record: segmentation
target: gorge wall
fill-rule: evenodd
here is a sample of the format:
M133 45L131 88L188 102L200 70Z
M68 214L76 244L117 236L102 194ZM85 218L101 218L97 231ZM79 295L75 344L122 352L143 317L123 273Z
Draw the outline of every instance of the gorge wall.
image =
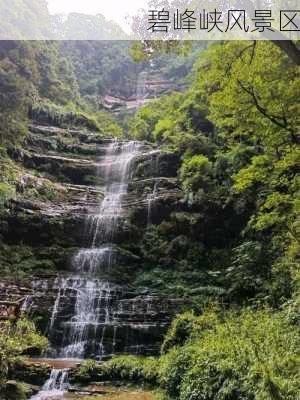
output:
M145 229L151 224L160 223L170 212L179 208L182 195L176 181L177 158L174 154L160 151L142 143L108 140L88 131L64 129L49 126L31 125L24 150L16 150L11 155L17 162L16 178L18 182L18 191L16 197L1 216L1 232L4 243L1 259L3 271L16 270L16 283L9 279L3 283L12 300L9 304L5 304L5 298L0 298L2 318L9 318L10 314L20 315L26 313L36 320L39 328L48 336L50 342L48 356L80 358L91 357L99 359L118 353L149 354L157 353L164 334L173 316L184 308L184 300L164 296L148 288L135 285L135 278L144 267L139 248ZM18 276L22 276L27 284L18 285Z

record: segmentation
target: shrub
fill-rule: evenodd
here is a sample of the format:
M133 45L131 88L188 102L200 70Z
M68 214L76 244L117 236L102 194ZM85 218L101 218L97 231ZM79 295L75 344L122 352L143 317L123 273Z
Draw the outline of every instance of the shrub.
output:
M300 339L299 329L288 325L281 313L273 314L265 310L259 311L245 310L239 314L231 312L223 315L224 319L216 318L213 329L204 330L196 334L195 330L190 340L182 348L174 347L161 361L160 380L168 395L184 400L236 400L240 399L271 400L296 400L300 390L299 369L300 361L298 352Z
M39 335L36 330L34 323L24 319L19 319L16 323L8 321L2 321L0 327L0 380L5 377L9 369L13 364L17 356L27 353L26 351L33 348L41 350L45 348L48 342L47 339Z
M165 390L167 394L173 398L178 398L180 391L181 384L182 378L187 372L191 368L192 354L193 349L189 345L182 347L173 347L168 353L161 357L160 361L159 372L159 382L161 387Z
M189 312L178 316L173 323L166 337L163 347L164 354L159 359L129 356L116 357L104 363L87 362L80 367L81 374L89 379L117 380L139 384L143 383L161 387L168 398L183 400L296 400L300 390L300 362L299 353L300 333L298 327L289 324L283 313L272 313L267 310L257 310L245 309L240 312L221 312L215 307L211 307L199 317Z
M184 344L190 336L193 329L193 325L196 320L196 318L193 312L187 312L176 317L172 323L172 324L165 337L164 341L162 345L162 353L166 353L172 347Z
M5 183L0 183L0 207L4 205L6 202L15 197L15 189L12 185Z
M89 381L95 379L115 381L124 381L138 384L139 383L144 383L153 385L157 382L158 374L158 362L153 358L137 357L127 355L129 356L118 356L102 363L97 363L94 361L88 360L80 366L78 371L75 372L74 379L81 381Z
M217 306L211 305L201 316L197 316L192 312L186 312L177 316L173 321L165 337L165 339L162 345L162 353L166 353L171 348L175 346L181 346L185 344L188 340L192 340L194 338L199 338L203 334L207 334L207 331L213 329L218 322Z
M183 188L189 191L193 191L197 190L201 188L205 190L209 184L211 180L212 172L212 163L208 159L208 158L202 155L198 155L190 158L185 159L181 167L180 172L180 177L183 182Z

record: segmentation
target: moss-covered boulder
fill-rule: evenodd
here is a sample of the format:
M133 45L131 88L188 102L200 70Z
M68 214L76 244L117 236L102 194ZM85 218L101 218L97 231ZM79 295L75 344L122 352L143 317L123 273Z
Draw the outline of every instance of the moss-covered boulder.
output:
M0 387L0 400L25 400L29 398L38 392L39 388L39 387L32 385L27 384L23 382L19 382L14 380L8 380L1 386Z
M9 372L10 377L15 380L24 382L28 384L39 386L43 385L50 375L51 369L50 365L40 363L36 363L28 361L21 359L17 359L12 368Z

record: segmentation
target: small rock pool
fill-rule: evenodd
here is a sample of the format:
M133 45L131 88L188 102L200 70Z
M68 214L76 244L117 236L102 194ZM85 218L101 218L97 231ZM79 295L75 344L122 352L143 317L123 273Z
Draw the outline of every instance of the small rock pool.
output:
M30 400L155 400L155 396L153 392L146 390L124 386L113 386L108 383L94 383L81 387L69 385L68 377L68 373L72 367L73 368L80 364L81 360L73 359L27 359L27 363L37 365L35 366L46 365L52 369L51 374L39 392L30 398Z
M87 387L87 391L77 392L72 393L70 392L63 392L57 391L56 393L52 391L47 393L46 391L41 391L40 393L33 397L33 399L38 400L155 400L155 396L152 392L136 389L130 389L118 388L103 386L93 386Z

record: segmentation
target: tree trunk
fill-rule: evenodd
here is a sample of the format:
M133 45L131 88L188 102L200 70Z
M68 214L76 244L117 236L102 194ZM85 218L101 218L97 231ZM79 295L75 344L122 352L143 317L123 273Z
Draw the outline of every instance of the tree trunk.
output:
M288 56L296 65L300 65L300 50L295 43L290 40L273 40L272 42L288 55Z

